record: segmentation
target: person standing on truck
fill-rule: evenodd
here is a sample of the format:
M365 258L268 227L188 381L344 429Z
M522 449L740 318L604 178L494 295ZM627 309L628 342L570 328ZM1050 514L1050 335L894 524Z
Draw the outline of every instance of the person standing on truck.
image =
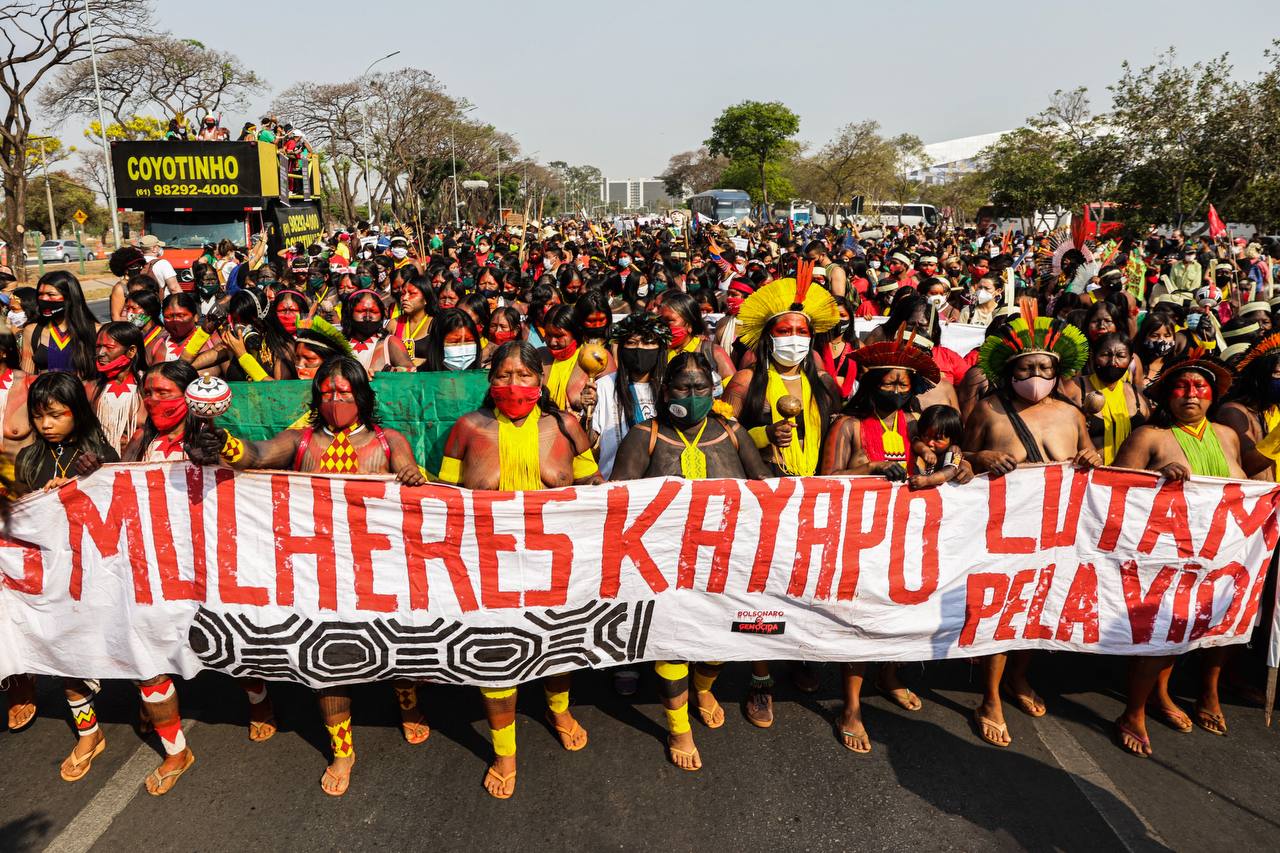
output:
M175 270L171 263L163 259L163 250L166 244L154 235L144 235L139 240L138 244L144 255L147 265L144 270L156 279L163 293L167 294L181 292L182 289Z

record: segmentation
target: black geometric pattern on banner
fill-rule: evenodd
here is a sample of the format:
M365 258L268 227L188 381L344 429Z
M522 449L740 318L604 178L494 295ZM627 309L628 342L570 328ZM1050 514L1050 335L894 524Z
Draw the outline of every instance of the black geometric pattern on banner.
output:
M189 631L189 645L205 666L239 677L249 676L317 685L379 681L402 677L449 683L492 683L529 681L559 667L580 668L616 664L644 657L655 603L650 600L628 603L595 600L573 608L524 612L525 626L500 627L467 626L464 622L440 619L423 626L406 625L395 619L360 622L330 621L318 622L293 614L277 624L258 625L242 614L221 614L200 607Z

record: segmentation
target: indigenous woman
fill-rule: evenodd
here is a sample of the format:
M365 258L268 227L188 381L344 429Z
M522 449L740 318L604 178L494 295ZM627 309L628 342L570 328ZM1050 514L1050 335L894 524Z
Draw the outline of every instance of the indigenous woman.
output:
M356 358L365 368L371 378L379 372L386 370L413 370L412 362L401 339L389 334L386 327L388 317L385 305L376 292L367 289L354 291L345 299L342 321L342 330L350 342Z
M713 413L713 366L700 352L680 353L668 363L661 381L660 404L655 418L644 421L629 432L620 447L612 481L656 477L762 479L770 475L741 426ZM679 768L694 771L703 766L689 726L689 665L682 661L660 661L655 664L669 729L668 757ZM695 666L693 681L698 713L708 728L718 728L724 724L725 713L711 692L722 663L700 663ZM648 350L656 355L658 348Z
M654 315L642 312L627 315L613 328L611 333L618 360L618 370L597 377L594 392L594 410L588 433L598 451L599 466L606 479L611 476L618 448L627 434L636 424L653 419L658 413L657 402L667 360L666 351L670 336L669 327Z
M399 295L400 315L395 327L395 337L401 341L408 356L415 369L421 369L425 359L425 347L427 334L430 328L432 315L436 312L435 293L427 284L424 278L419 276L404 282Z
M168 339L164 328L161 324L161 304L158 295L150 289L136 289L129 292L124 305L124 319L139 329L143 336L143 348L145 363L149 365L165 361L168 350L166 344Z
M487 368L491 362L493 354L500 345L515 340L521 339L524 330L519 312L514 308L507 306L501 306L492 311L486 334L488 345L484 350L481 357L481 366Z
M167 362L181 360L190 364L201 352L214 349L209 334L199 327L198 322L200 315L196 297L190 292L180 292L167 295L162 304L162 319L167 336L164 358Z
M83 380L91 379L97 374L94 360L96 324L84 298L78 279L67 271L53 271L41 277L37 286L38 318L24 327L21 366L24 372L30 374L49 371L73 372Z
M1218 410L1218 420L1235 431L1241 446L1241 456L1246 472L1252 479L1273 482L1280 480L1277 474L1278 456L1272 448L1274 441L1264 442L1280 425L1280 334L1269 336L1251 347L1234 368L1237 376L1230 398ZM1273 438L1280 438L1279 432Z
M827 425L838 404L838 392L831 378L817 369L817 354L811 351L813 335L828 331L840 322L835 300L822 288L811 283L812 262L801 261L795 278L778 279L762 287L745 300L739 312L739 338L755 354L754 367L736 372L725 391L725 399L777 476L811 476L817 473ZM754 662L751 688L747 702L747 719L761 728L773 725L772 682L766 662ZM796 686L806 693L817 689L817 676L805 665L795 671ZM801 403L794 423L779 410L779 402L791 396Z
M12 334L0 335L0 469L5 474L0 480L11 479L13 461L17 453L31 439L32 429L27 416L27 389L33 378L18 367L20 360L19 356L20 338Z
M435 317L423 347L419 352L423 357L423 364L417 369L421 372L433 372L478 369L480 357L479 330L471 316L461 309L451 308L443 311Z
M661 307L657 314L669 326L671 333L671 343L668 353L668 361L677 353L701 351L712 364L715 371L717 384L725 385L734 376L734 366L726 352L714 343L704 333L705 325L697 301L689 294L677 291L664 293ZM740 330L738 338L744 337Z
M412 486L425 483L407 440L398 432L380 427L376 414L376 401L365 366L348 357L332 357L320 364L312 383L309 425L302 429L288 429L263 442L245 442L224 430L202 432L198 444L200 457L206 464L219 459L235 469L277 469L319 473L354 474L394 474L401 483ZM344 686L319 690L320 708L331 739L334 759L321 779L322 790L333 797L346 793L355 759L352 735L350 690ZM404 736L411 744L425 742L430 732L417 706L416 692L411 682L396 683ZM332 334L332 327L325 326L326 334ZM265 688L259 691L265 700Z
M1148 391L1157 407L1150 424L1135 430L1119 451L1115 466L1153 471L1170 480L1185 480L1189 475L1244 478L1238 434L1232 427L1212 422L1217 403L1231 387L1232 375L1224 366L1205 357L1203 351L1193 349L1184 360L1172 362ZM1126 710L1116 722L1116 737L1123 749L1145 758L1153 753L1146 725L1146 711L1153 697L1160 713L1174 728L1188 733L1193 725L1167 692L1175 656L1143 656L1132 659ZM1218 697L1218 682L1227 647L1206 649L1201 694L1195 705L1196 724L1216 735L1226 735L1227 728Z
M1092 370L1064 382L1062 389L1064 396L1084 411L1090 438L1095 447L1100 448L1104 465L1112 465L1120 447L1131 432L1143 424L1150 413L1145 395L1139 394L1130 378L1130 365L1133 359L1128 340L1122 334L1111 332L1092 340L1090 344L1090 363Z
M840 400L846 400L852 395L856 382L857 371L856 362L852 357L859 345L853 318L856 309L852 308L851 296L834 297L840 319L835 327L823 335L825 342L817 348L824 370L833 380L839 392Z
M574 419L556 410L543 385L543 364L536 350L528 343L510 342L498 347L489 371L490 389L481 408L458 419L448 435L439 480L473 489L520 491L602 482L585 435ZM515 791L516 760L515 727L516 688L481 688L496 755L484 778L485 789L496 798L509 798ZM567 751L581 750L587 743L587 733L569 712L569 673L544 679L549 721Z
M582 342L581 332L573 319L573 306L561 305L550 310L545 316L543 326L545 343L546 385L550 399L561 410L581 411L584 406L581 400L581 393L586 386L589 378L577 363L577 352Z
M198 378L196 371L184 361L167 361L152 365L144 374L142 390L142 404L147 416L144 423L132 436L121 453L121 460L127 462L147 462L182 461L186 459L185 439L199 431L202 423L189 412L185 395L186 387Z
M881 475L894 482L903 482L916 471L912 450L914 423L920 412L918 398L940 380L941 372L928 352L899 336L895 340L878 342L862 347L853 354L860 372L858 389L846 405L845 414L834 422L824 449L821 471L823 475ZM843 664L845 707L840 722L840 738L845 747L857 753L868 753L872 747L861 718L860 695L866 668L865 662ZM878 684L881 691L906 711L920 711L921 700L898 679L896 663L882 664ZM957 480L965 482L973 474L969 471Z
M136 431L142 407L142 400L139 377L146 368L142 345L143 337L138 328L127 322L111 322L102 326L97 335L96 360L99 375L85 384L88 398L108 443L118 458L123 446Z

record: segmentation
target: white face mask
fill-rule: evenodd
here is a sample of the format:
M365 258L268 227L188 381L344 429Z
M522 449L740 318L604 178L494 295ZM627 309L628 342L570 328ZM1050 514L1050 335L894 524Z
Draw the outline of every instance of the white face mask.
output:
M618 263L621 268L626 269L630 266L632 260L628 257L620 257Z
M392 257L398 260L403 259L407 257L408 251L406 247L393 247L391 250Z
M473 342L468 343L444 346L443 350L445 366L450 370L462 370L470 367L476 359L477 345Z
M7 317L10 327L16 330L22 327L26 322L26 316L24 311L9 311Z
M995 298L995 294L988 290L977 290L975 298L978 305L985 305L991 303Z
M929 302L934 306L935 310L941 311L947 304L947 296L940 294L935 294L928 297Z
M552 269L554 263L552 259L548 257L543 259L543 267L548 270Z
M881 262L878 260L869 261L868 265L870 269L877 270L881 267Z
M793 335L795 336L772 338L773 358L780 364L789 368L799 364L810 353L811 338L804 336Z
M649 286L646 284L638 286L636 292L638 297L646 297L649 292Z

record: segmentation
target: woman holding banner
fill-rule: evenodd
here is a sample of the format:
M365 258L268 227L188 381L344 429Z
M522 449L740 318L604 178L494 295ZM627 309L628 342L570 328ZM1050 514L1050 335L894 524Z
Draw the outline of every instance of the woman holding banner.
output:
M755 355L753 366L735 372L723 396L775 476L812 476L818 473L821 450L828 423L841 398L832 378L818 367L818 354L811 350L814 335L826 332L838 325L840 315L834 299L825 289L812 283L812 262L800 261L795 278L778 279L760 288L742 303L738 316L739 338ZM772 681L766 661L754 662L751 687L747 702L747 718L756 726L766 728L773 724ZM816 674L805 664L793 672L797 688L812 693L819 687Z
M537 350L527 343L512 340L496 349L489 372L490 388L481 408L458 419L447 437L439 480L472 489L524 491L578 484L597 484L602 481L587 439L575 419L562 413L553 403L544 384L544 367ZM515 789L516 765L515 721L516 687L481 688L496 755L484 778L485 790L498 799L511 798ZM544 679L548 723L555 729L565 750L578 751L587 744L587 734L569 711L570 675L566 673Z
M1118 467L1151 470L1170 480L1184 480L1190 476L1246 478L1240 459L1240 442L1233 428L1212 422L1218 403L1229 390L1232 380L1230 371L1198 350L1190 352L1187 358L1169 365L1147 392L1158 404L1150 424L1136 429L1121 448L1114 463ZM1178 731L1191 732L1192 723L1168 694L1168 682L1176 658L1169 656L1144 656L1133 659L1129 675L1129 691L1125 712L1115 722L1115 737L1124 749L1143 758L1153 754L1146 726L1146 710L1152 699L1162 717ZM1225 735L1227 730L1218 697L1218 682L1227 647L1206 649L1202 679L1202 693L1195 706L1196 722L1212 734Z

